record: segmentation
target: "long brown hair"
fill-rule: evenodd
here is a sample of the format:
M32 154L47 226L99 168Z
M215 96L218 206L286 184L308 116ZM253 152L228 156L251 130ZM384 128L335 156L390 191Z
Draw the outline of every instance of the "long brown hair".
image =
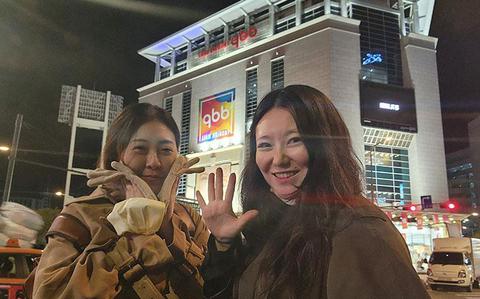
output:
M118 161L119 157L127 147L129 142L132 137L138 130L141 126L151 121L157 121L165 125L174 134L177 148L178 150L180 135L179 130L174 120L169 112L155 105L147 103L139 103L127 106L114 120L108 131L105 145L103 150L101 159L98 163L100 167L107 169L112 169L110 165L112 161Z
M358 158L354 154L348 130L342 118L330 100L321 92L311 87L303 85L292 85L271 92L264 97L258 107L252 123L249 141L250 156L243 173L241 190L242 204L244 212L253 209L259 210L259 216L246 227L244 233L252 252L262 252L260 275L256 288L263 297L274 298L280 295L290 298L301 298L309 295L314 285L319 282L325 287L331 246L331 241L338 209L348 207L352 199L362 194L361 170ZM309 166L307 174L301 186L302 194L299 204L291 207L284 204L271 192L256 163L256 127L264 115L272 109L281 107L288 110L292 115L309 155ZM326 289L321 288L322 296L326 296Z

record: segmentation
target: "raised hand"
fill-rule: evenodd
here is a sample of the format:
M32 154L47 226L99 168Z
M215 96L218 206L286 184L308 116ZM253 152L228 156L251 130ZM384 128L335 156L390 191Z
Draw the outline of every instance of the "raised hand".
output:
M172 226L171 219L173 215L176 199L176 195L180 177L184 174L200 173L204 171L204 167L191 167L201 160L197 157L190 160L179 154L172 165L166 178L165 179L161 189L157 196L159 200L165 202L167 208L162 225L160 229L160 235L169 242L172 235Z
M105 195L117 201L133 197L142 197L150 199L157 200L156 196L146 182L139 177L130 169L127 166L120 162L113 161L111 165L114 170L107 170L99 168L96 169L87 173L88 180L86 184L90 187L96 187L98 186L104 191Z
M204 198L198 190L196 193L198 202L202 211L202 216L209 230L219 242L228 243L232 241L235 237L239 235L244 226L258 215L258 210L250 210L237 218L233 212L232 203L236 180L236 176L232 173L229 178L224 199L223 194L223 172L221 168L218 167L215 174L211 173L208 179L208 204L206 204Z

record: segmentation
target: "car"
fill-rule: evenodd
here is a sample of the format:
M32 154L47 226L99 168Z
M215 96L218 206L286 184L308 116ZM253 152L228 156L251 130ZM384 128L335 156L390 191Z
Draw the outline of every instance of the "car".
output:
M25 291L25 282L28 276L37 264L42 252L40 249L28 248L21 248L17 239L11 239L7 241L6 246L0 247L0 299L22 299L26 298Z

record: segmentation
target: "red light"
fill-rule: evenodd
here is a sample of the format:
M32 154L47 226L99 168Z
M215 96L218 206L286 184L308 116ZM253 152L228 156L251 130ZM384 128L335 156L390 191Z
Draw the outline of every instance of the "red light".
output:
M449 209L455 209L456 205L453 203L449 203L448 206Z
M416 206L413 205L408 208L412 211L416 211L417 207L416 209Z

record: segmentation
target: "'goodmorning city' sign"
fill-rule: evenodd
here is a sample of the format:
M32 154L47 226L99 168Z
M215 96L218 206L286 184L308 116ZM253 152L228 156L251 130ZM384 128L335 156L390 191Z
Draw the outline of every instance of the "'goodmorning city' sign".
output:
M229 46L231 46L235 48L239 48L241 42L243 43L244 42L251 38L255 37L257 35L257 31L256 27L252 26L247 29L241 31L233 36L228 40L221 42L206 49L202 50L197 54L201 58L217 52Z

